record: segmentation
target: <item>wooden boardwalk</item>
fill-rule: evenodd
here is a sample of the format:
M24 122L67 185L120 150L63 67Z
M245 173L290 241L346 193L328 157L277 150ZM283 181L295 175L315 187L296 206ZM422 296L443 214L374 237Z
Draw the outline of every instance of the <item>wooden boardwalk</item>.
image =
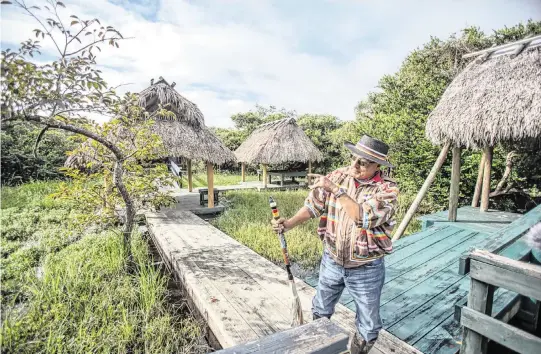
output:
M290 328L291 292L285 270L262 257L206 222L189 211L171 209L155 213L145 213L149 230L164 261L181 284L192 308L204 318L211 332L210 340L211 345L217 343L224 348L231 347L264 337ZM383 330L371 353L420 353L384 330ZM298 292L302 305L305 321L312 322L311 301L316 289L296 278ZM354 331L355 313L343 305L338 305L332 320L349 333Z
M509 223L497 223L498 227L492 225L491 232L479 231L487 228L489 216L485 216L485 225L475 225L469 222L436 223L422 231L399 240L394 245L394 252L385 258L386 266L386 278L382 296L381 315L386 330L424 353L455 353L460 349L461 331L458 321L454 317L455 305L465 303L470 285L469 276L459 274L460 257L473 249L496 250L500 253L515 259L528 250L523 243L515 242L532 226L541 220L541 205L519 219L516 215L508 217ZM494 316L503 310L517 294L499 288L495 294L495 301L493 309ZM340 303L354 311L355 306L346 290L341 298ZM313 287L317 286L317 277L307 280ZM479 217L466 209L473 216L469 220Z

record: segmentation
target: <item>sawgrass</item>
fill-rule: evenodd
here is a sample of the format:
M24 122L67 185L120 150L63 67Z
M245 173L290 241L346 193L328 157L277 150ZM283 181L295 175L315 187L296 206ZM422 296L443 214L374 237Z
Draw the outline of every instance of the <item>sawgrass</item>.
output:
M228 192L225 196L227 207L223 214L211 221L216 227L264 257L279 265L283 264L283 260L279 241L271 226L272 215L268 201L269 196L273 196L277 204L281 216L287 218L291 217L304 205L304 201L308 194L309 190L299 190L295 191L275 191L271 192L241 191ZM290 260L299 264L304 267L313 269L318 266L322 252L322 244L316 232L319 219L313 219L285 234L287 242ZM399 198L399 205L396 218L399 223L415 196L414 194L401 194ZM420 230L420 221L412 220L403 237Z
M84 235L69 228L69 220L75 213L46 196L58 186L54 182L26 184L18 188L2 188L2 273L1 308L2 312L1 345L3 353L156 353L177 352L184 353L203 352L197 343L202 334L202 327L192 318L175 312L168 301L167 282L168 278L153 267L147 243L139 232L135 231L132 237L132 250L137 267L135 272L126 272L121 233L116 228L97 231L88 230Z

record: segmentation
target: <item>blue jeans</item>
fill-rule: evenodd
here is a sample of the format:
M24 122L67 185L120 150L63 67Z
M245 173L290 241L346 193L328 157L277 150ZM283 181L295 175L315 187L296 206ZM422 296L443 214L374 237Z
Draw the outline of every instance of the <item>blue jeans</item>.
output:
M336 304L339 300L344 288L347 288L356 306L356 327L359 334L367 341L372 341L376 339L382 327L382 323L379 312L380 304L380 298L385 278L385 267L383 257L375 260L373 262L353 268L344 268L333 261L327 250L324 250L323 256L320 267L319 280L316 293L312 301L312 311L315 318L324 317L330 318L334 312Z

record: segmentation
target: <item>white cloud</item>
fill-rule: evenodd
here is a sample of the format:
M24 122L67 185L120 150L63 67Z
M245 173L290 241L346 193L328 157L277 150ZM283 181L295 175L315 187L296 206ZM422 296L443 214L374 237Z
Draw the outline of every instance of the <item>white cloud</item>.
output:
M386 2L348 1L327 1L281 2L237 0L191 1L164 0L158 5L139 0L133 4L126 0L77 1L66 1L66 13L97 17L121 30L124 35L135 38L121 43L120 50L105 49L97 61L105 66L104 75L110 84L133 83L122 90L138 91L148 86L150 79L162 76L170 82L175 81L177 90L200 107L209 126L231 126L231 114L254 108L256 103L293 109L300 113L331 113L343 119L352 119L356 103L376 87L379 78L384 74L393 72L410 51L428 41L431 36L445 37L469 25L476 25L487 31L524 22L529 18L541 19L539 0L518 0L511 4L506 0L454 1L390 1ZM34 27L28 17L10 9L2 13L2 43L17 43L27 38Z

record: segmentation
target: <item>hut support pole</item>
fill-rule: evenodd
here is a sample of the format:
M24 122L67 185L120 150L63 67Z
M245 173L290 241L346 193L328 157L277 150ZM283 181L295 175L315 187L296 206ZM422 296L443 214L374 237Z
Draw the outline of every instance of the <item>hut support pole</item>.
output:
M486 157L485 152L483 152L479 166L477 179L473 197L472 204L471 206L475 208L478 206L481 190L483 179L483 174L485 162Z
M242 162L241 167L241 181L244 182L246 181L245 175L246 169L246 167L244 162Z
M311 174L312 172L312 164L310 160L308 163L308 174ZM307 184L310 185L311 183L311 179L308 175L307 180Z
M437 174L444 162L447 156L450 147L450 143L446 143L443 147L429 175L425 181L423 185L419 191L416 197L400 224L391 241L396 241L401 237L419 206L422 200L426 194L430 186L433 182Z
M263 173L263 180L264 188L268 187L267 186L267 177L268 179L267 170L267 165L265 164L262 165Z
M460 178L461 156L461 147L454 147L452 151L453 156L452 161L452 167L451 182L449 200L449 211L448 217L449 221L455 222L457 218L457 214L460 185Z
M207 162L207 172L208 192L208 208L213 208L214 206L214 174L213 165L211 162Z
M191 159L188 159L187 161L187 165L188 183L188 188L189 192L192 192L193 190L192 170L192 163Z
M481 198L481 203L480 212L484 212L488 211L489 200L490 188L490 181L491 171L493 152L493 147L488 147L484 149L485 159L483 175L482 193Z

